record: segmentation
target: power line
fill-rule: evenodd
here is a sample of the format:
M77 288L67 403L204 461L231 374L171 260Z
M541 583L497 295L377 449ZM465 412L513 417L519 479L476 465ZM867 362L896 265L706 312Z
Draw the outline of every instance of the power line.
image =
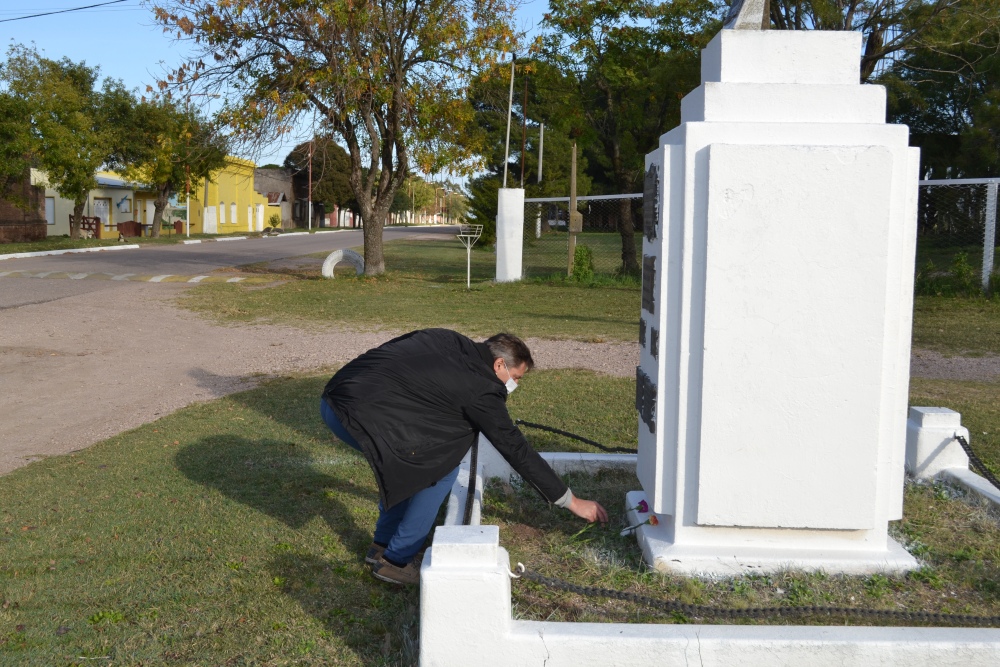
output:
M33 18L42 17L50 15L65 13L79 11L128 1L126 0L108 0L108 1L91 5L72 8L48 12L5 19L0 19L0 23Z

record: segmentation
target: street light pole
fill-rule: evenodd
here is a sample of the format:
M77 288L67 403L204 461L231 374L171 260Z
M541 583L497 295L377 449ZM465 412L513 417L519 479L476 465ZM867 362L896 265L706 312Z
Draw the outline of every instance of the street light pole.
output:
M312 172L313 150L314 141L310 139L309 148L308 179L308 228L311 232L312 226L313 211L312 200Z

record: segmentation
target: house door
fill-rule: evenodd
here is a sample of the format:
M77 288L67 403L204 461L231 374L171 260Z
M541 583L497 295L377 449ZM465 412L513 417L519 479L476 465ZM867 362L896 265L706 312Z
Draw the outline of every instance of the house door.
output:
M93 207L94 217L100 218L102 227L106 231L110 231L111 217L111 198L95 198L94 200Z

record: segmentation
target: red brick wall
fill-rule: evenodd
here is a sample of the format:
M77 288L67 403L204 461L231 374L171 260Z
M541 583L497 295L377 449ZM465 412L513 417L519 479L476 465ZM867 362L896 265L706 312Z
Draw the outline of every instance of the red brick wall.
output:
M44 190L39 186L31 186L27 175L22 182L12 187L13 194L28 202L28 207L24 209L4 199L0 199L0 243L8 243L43 240L47 234L47 226L44 213Z

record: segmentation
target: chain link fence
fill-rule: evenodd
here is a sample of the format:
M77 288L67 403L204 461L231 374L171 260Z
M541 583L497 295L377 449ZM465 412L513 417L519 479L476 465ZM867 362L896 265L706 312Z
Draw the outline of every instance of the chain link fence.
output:
M997 197L999 179L921 180L919 191L915 293L925 295L976 295L983 291L997 293L1000 288L996 249Z
M642 241L642 193L633 194L578 197L577 209L582 215L582 231L576 235L576 246L589 248L595 277L617 277L621 275L623 251L623 242L619 222L626 217L630 217L634 229L633 246L637 257L641 257ZM524 220L523 275L527 277L566 276L572 261L569 255L569 197L526 199Z

